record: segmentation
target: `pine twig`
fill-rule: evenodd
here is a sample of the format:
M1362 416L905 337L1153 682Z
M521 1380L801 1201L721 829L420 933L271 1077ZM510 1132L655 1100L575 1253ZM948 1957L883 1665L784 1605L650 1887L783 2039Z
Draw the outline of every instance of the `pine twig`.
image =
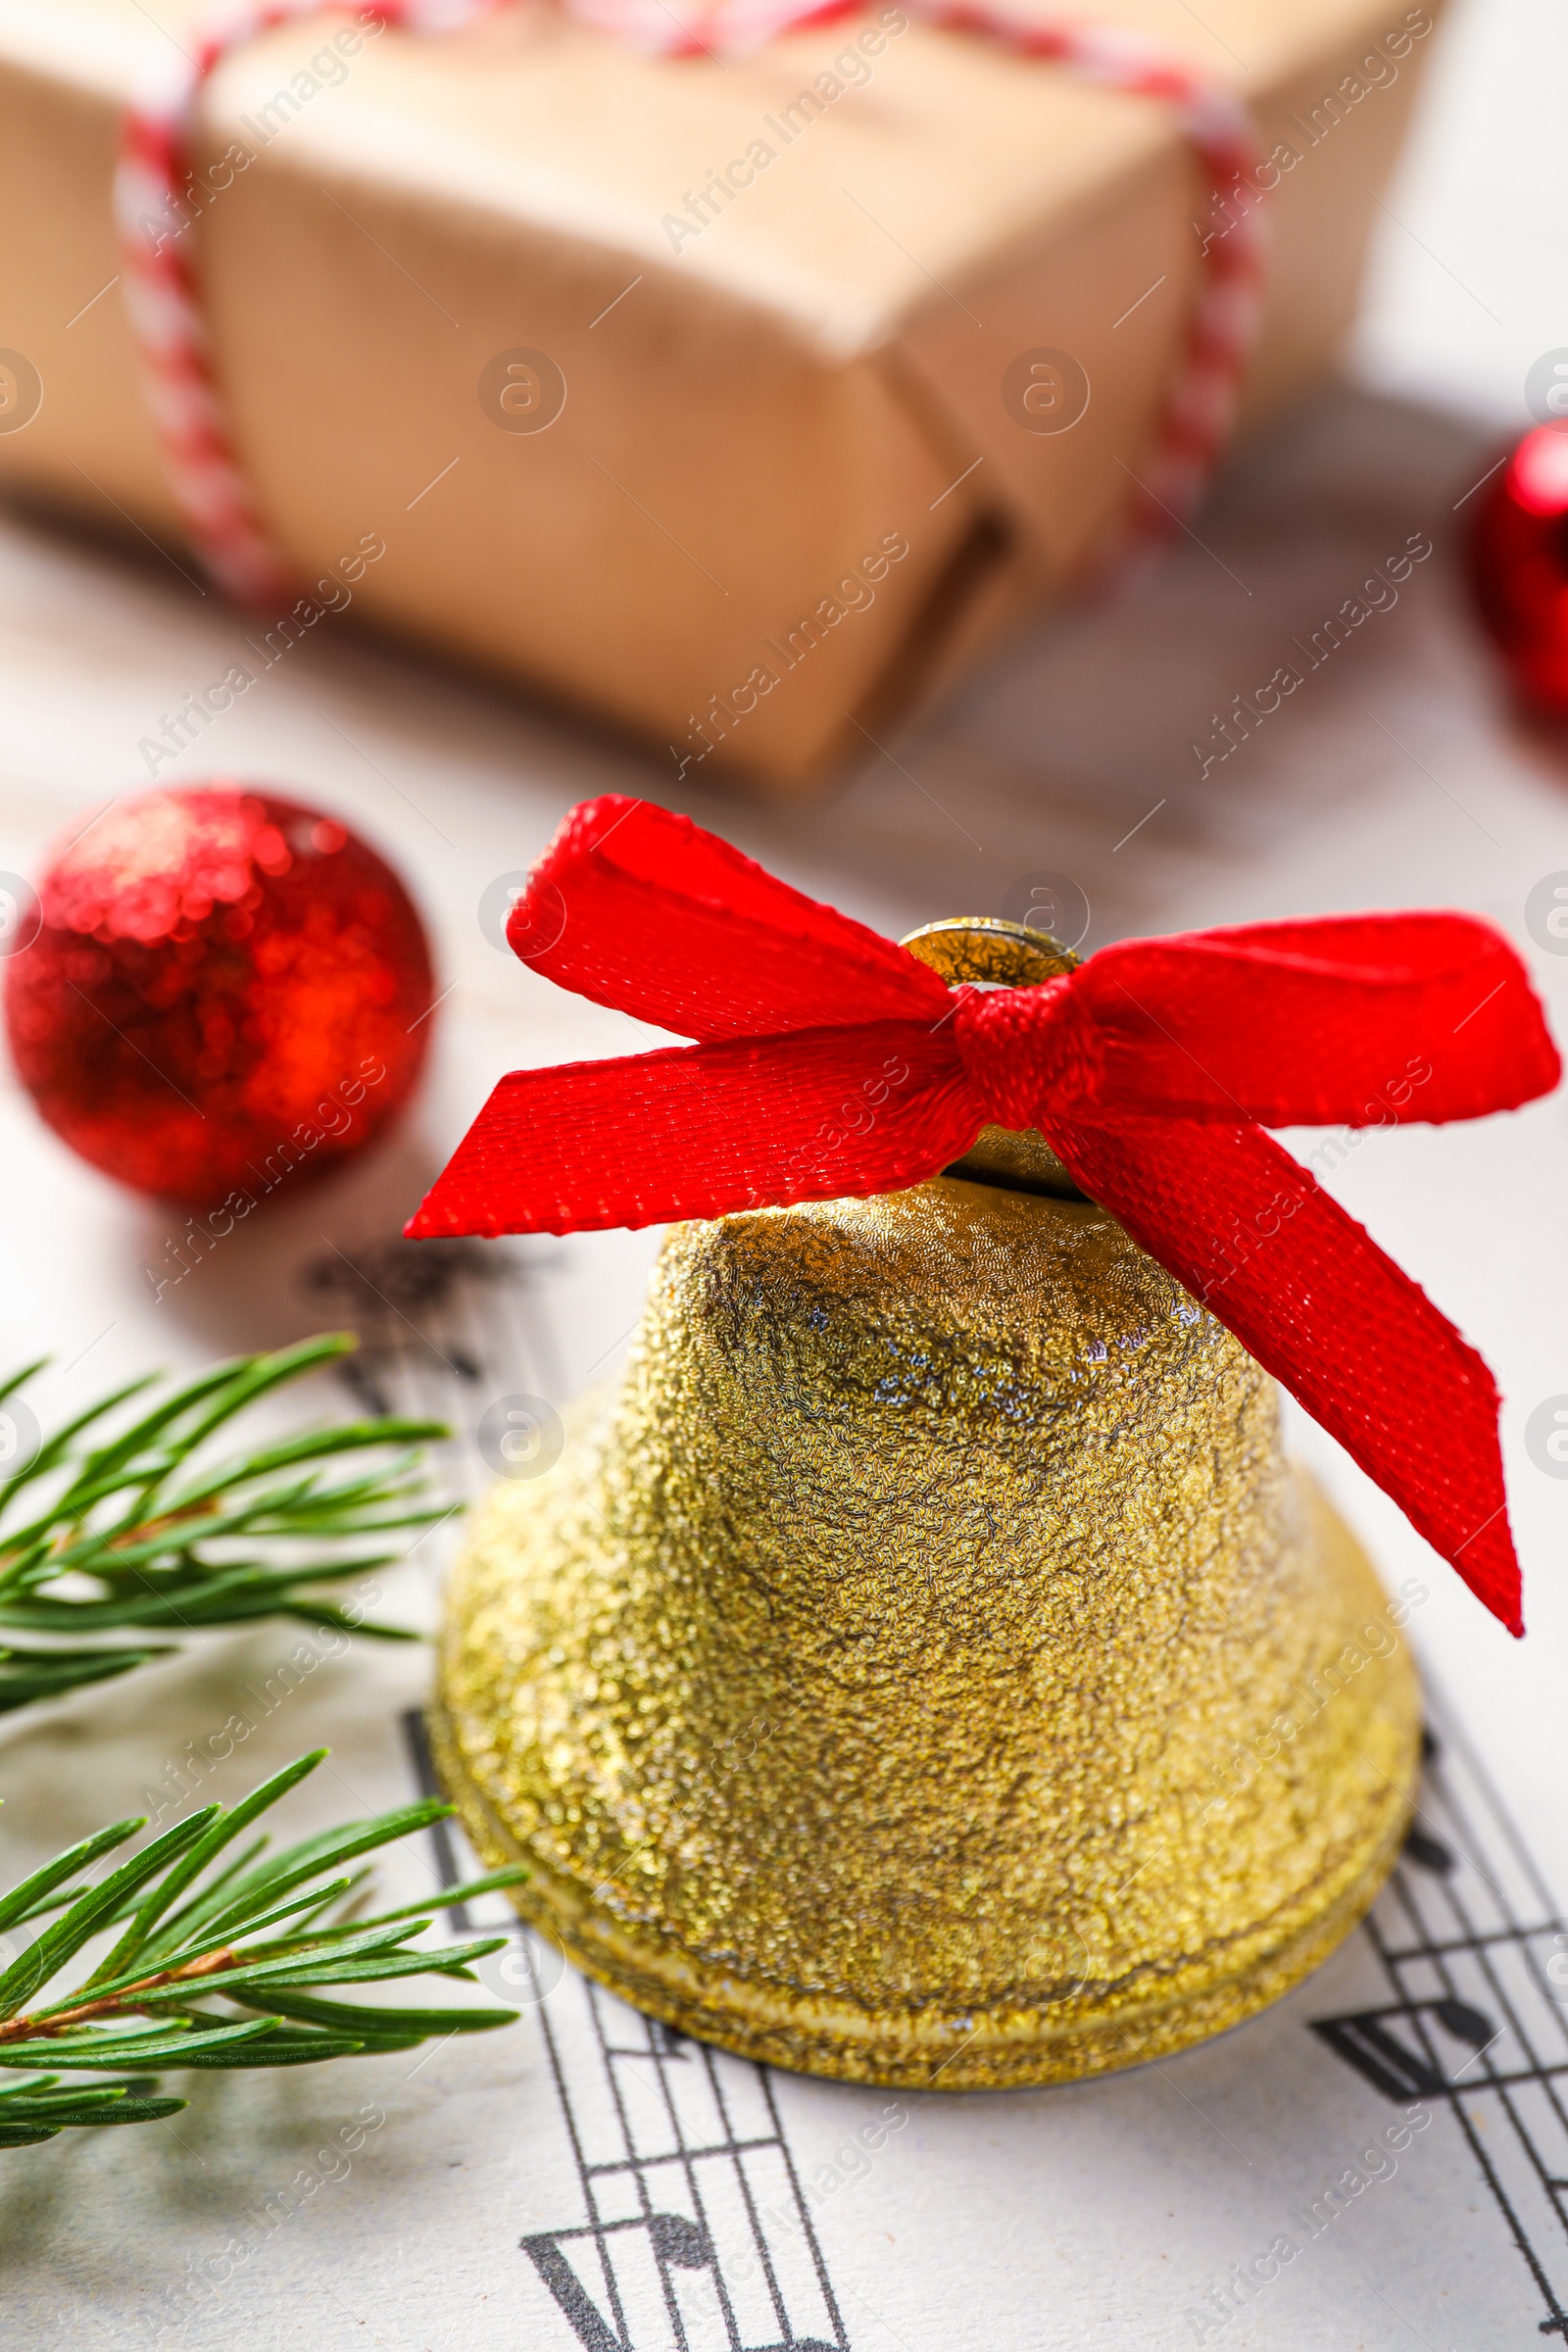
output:
M358 1917L362 1873L335 1875L342 1864L418 1832L453 1809L433 1798L315 1836L269 1858L265 1837L233 1863L214 1868L234 1839L321 1762L325 1748L296 1760L232 1807L203 1807L91 1885L81 1876L147 1826L141 1819L118 1822L62 1853L0 1897L0 1931L59 1911L0 1976L0 2069L49 2067L0 2090L0 2148L34 2144L66 2129L160 2120L187 2103L160 2093L153 2067L250 2069L406 2049L426 2039L506 2025L516 2011L474 2007L410 2009L316 1998L317 1992L424 1974L467 1978L471 1963L504 1946L504 1936L431 1948L416 1944L438 1910L515 1884L528 1874L516 1865L440 1892L437 1901ZM85 1948L119 1926L120 1936L84 1980L39 2000ZM61 2070L106 2077L61 2088Z
M251 1403L351 1351L354 1336L329 1333L288 1348L220 1362L123 1420L123 1410L156 1384L149 1378L121 1387L55 1433L0 1486L0 1713L127 1672L171 1650L182 1633L276 1616L383 1639L416 1639L398 1626L355 1622L317 1588L387 1565L396 1555L364 1544L431 1524L443 1514L423 1502L417 1448L451 1434L440 1422L392 1417L321 1424L216 1462L208 1448ZM33 1364L0 1383L0 1400L15 1395L42 1366ZM115 1646L83 1645L104 1633L122 1637Z

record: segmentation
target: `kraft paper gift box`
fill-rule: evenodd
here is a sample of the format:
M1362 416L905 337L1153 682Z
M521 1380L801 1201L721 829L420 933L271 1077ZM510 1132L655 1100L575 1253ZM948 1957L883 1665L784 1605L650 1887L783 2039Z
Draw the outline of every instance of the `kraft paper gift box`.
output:
M441 39L368 30L342 13L278 31L229 60L208 88L188 222L238 448L267 523L308 591L294 610L261 615L220 701L308 632L365 619L593 714L658 748L675 775L703 762L774 790L807 785L941 686L1029 611L1072 592L1124 514L1180 352L1206 239L1228 228L1171 111L881 8L739 58L652 60L548 10L519 9ZM117 287L110 191L121 109L158 44L189 33L193 0L0 0L0 166L8 229L0 279L0 484L180 547ZM1434 19L1400 0L1087 0L1078 13L1153 35L1246 100L1258 130L1272 244L1264 319L1243 410L1252 426L1328 369L1350 317L1375 196L1394 160ZM1070 355L1055 389L1085 407L1070 430L1034 430L1018 382L1042 348Z

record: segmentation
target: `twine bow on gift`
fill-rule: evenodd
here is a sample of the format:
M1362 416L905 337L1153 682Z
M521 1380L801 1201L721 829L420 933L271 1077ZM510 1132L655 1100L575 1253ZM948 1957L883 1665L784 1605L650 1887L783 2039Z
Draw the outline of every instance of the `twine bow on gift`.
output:
M1511 1631L1521 1633L1519 1571L1507 1523L1494 1384L1486 1364L1408 1278L1263 1127L1446 1122L1518 1106L1556 1085L1561 1064L1518 956L1487 923L1450 911L1330 916L1111 944L1067 975L1028 988L951 988L910 951L797 892L684 817L612 795L573 809L514 910L508 936L518 956L560 984L699 1044L504 1077L408 1229L410 1237L600 1229L899 1190L936 1175L965 1154L986 1123L1040 1130L1083 1192L1108 1211L1338 1439Z
M188 536L211 576L237 601L263 610L291 602L299 593L298 565L272 541L230 427L190 234L197 122L205 85L223 61L278 26L333 12L332 0L219 0L201 10L184 42L159 48L150 79L124 118L114 203L127 313L169 483ZM1258 144L1247 111L1232 94L1178 54L1142 34L998 0L900 0L906 18L935 30L958 32L1173 111L1229 225L1204 242L1183 348L1123 528L1123 555L1130 556L1176 530L1197 502L1229 436L1261 305L1263 227L1256 206ZM746 55L782 34L821 28L863 12L859 0L690 0L678 10L662 0L560 0L564 12L640 53L681 59ZM503 12L510 0L365 0L352 11L359 26L427 35L455 32Z

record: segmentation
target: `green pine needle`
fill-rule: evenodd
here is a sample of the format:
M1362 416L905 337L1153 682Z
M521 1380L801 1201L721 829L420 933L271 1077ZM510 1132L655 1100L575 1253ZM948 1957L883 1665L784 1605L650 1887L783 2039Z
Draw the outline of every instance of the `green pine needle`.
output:
M0 1713L118 1676L177 1647L168 1637L271 1617L386 1639L416 1638L398 1627L357 1622L314 1588L386 1565L398 1555L364 1544L431 1524L443 1514L421 1501L417 1447L451 1434L441 1423L391 1417L321 1425L218 1461L203 1449L254 1401L340 1357L357 1345L352 1335L329 1333L288 1348L221 1362L147 1405L151 1378L122 1386L44 1441L35 1456L0 1485ZM1 1402L42 1368L35 1363L0 1382ZM84 1646L82 1639L117 1634L131 1640L112 1646ZM117 1426L132 1396L143 1400L133 1418Z
M424 2040L510 2024L517 2012L491 2008L402 2008L313 1998L313 1988L368 1984L410 1975L467 1975L466 1964L506 1945L505 1936L429 1948L416 1944L437 1910L520 1882L527 1872L515 1865L369 1920L352 1916L364 1873L340 1874L339 1865L420 1831L453 1809L432 1798L312 1837L269 1857L266 1837L224 1865L225 1848L324 1759L323 1748L295 1761L231 1808L205 1806L89 1885L80 1876L146 1827L142 1820L121 1821L60 1854L0 1898L0 1928L60 1911L0 1976L0 2068L28 2070L20 2083L0 2082L0 2149L34 2144L69 2129L162 2120L187 2103L159 2093L154 2067L252 2069L408 2049ZM57 1981L93 1940L122 1921L129 1923L90 1973L64 1986ZM106 2080L61 2082L85 2071Z

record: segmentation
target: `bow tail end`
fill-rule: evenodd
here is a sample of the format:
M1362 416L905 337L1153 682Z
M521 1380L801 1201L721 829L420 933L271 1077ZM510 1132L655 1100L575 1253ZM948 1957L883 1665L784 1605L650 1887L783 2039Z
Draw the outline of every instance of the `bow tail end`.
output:
M1498 1396L1488 1366L1424 1294L1318 1186L1310 1173L1257 1127L1200 1124L1083 1123L1050 1139L1077 1180L1340 1442L1513 1636L1522 1636L1521 1576L1509 1527L1497 1422Z

